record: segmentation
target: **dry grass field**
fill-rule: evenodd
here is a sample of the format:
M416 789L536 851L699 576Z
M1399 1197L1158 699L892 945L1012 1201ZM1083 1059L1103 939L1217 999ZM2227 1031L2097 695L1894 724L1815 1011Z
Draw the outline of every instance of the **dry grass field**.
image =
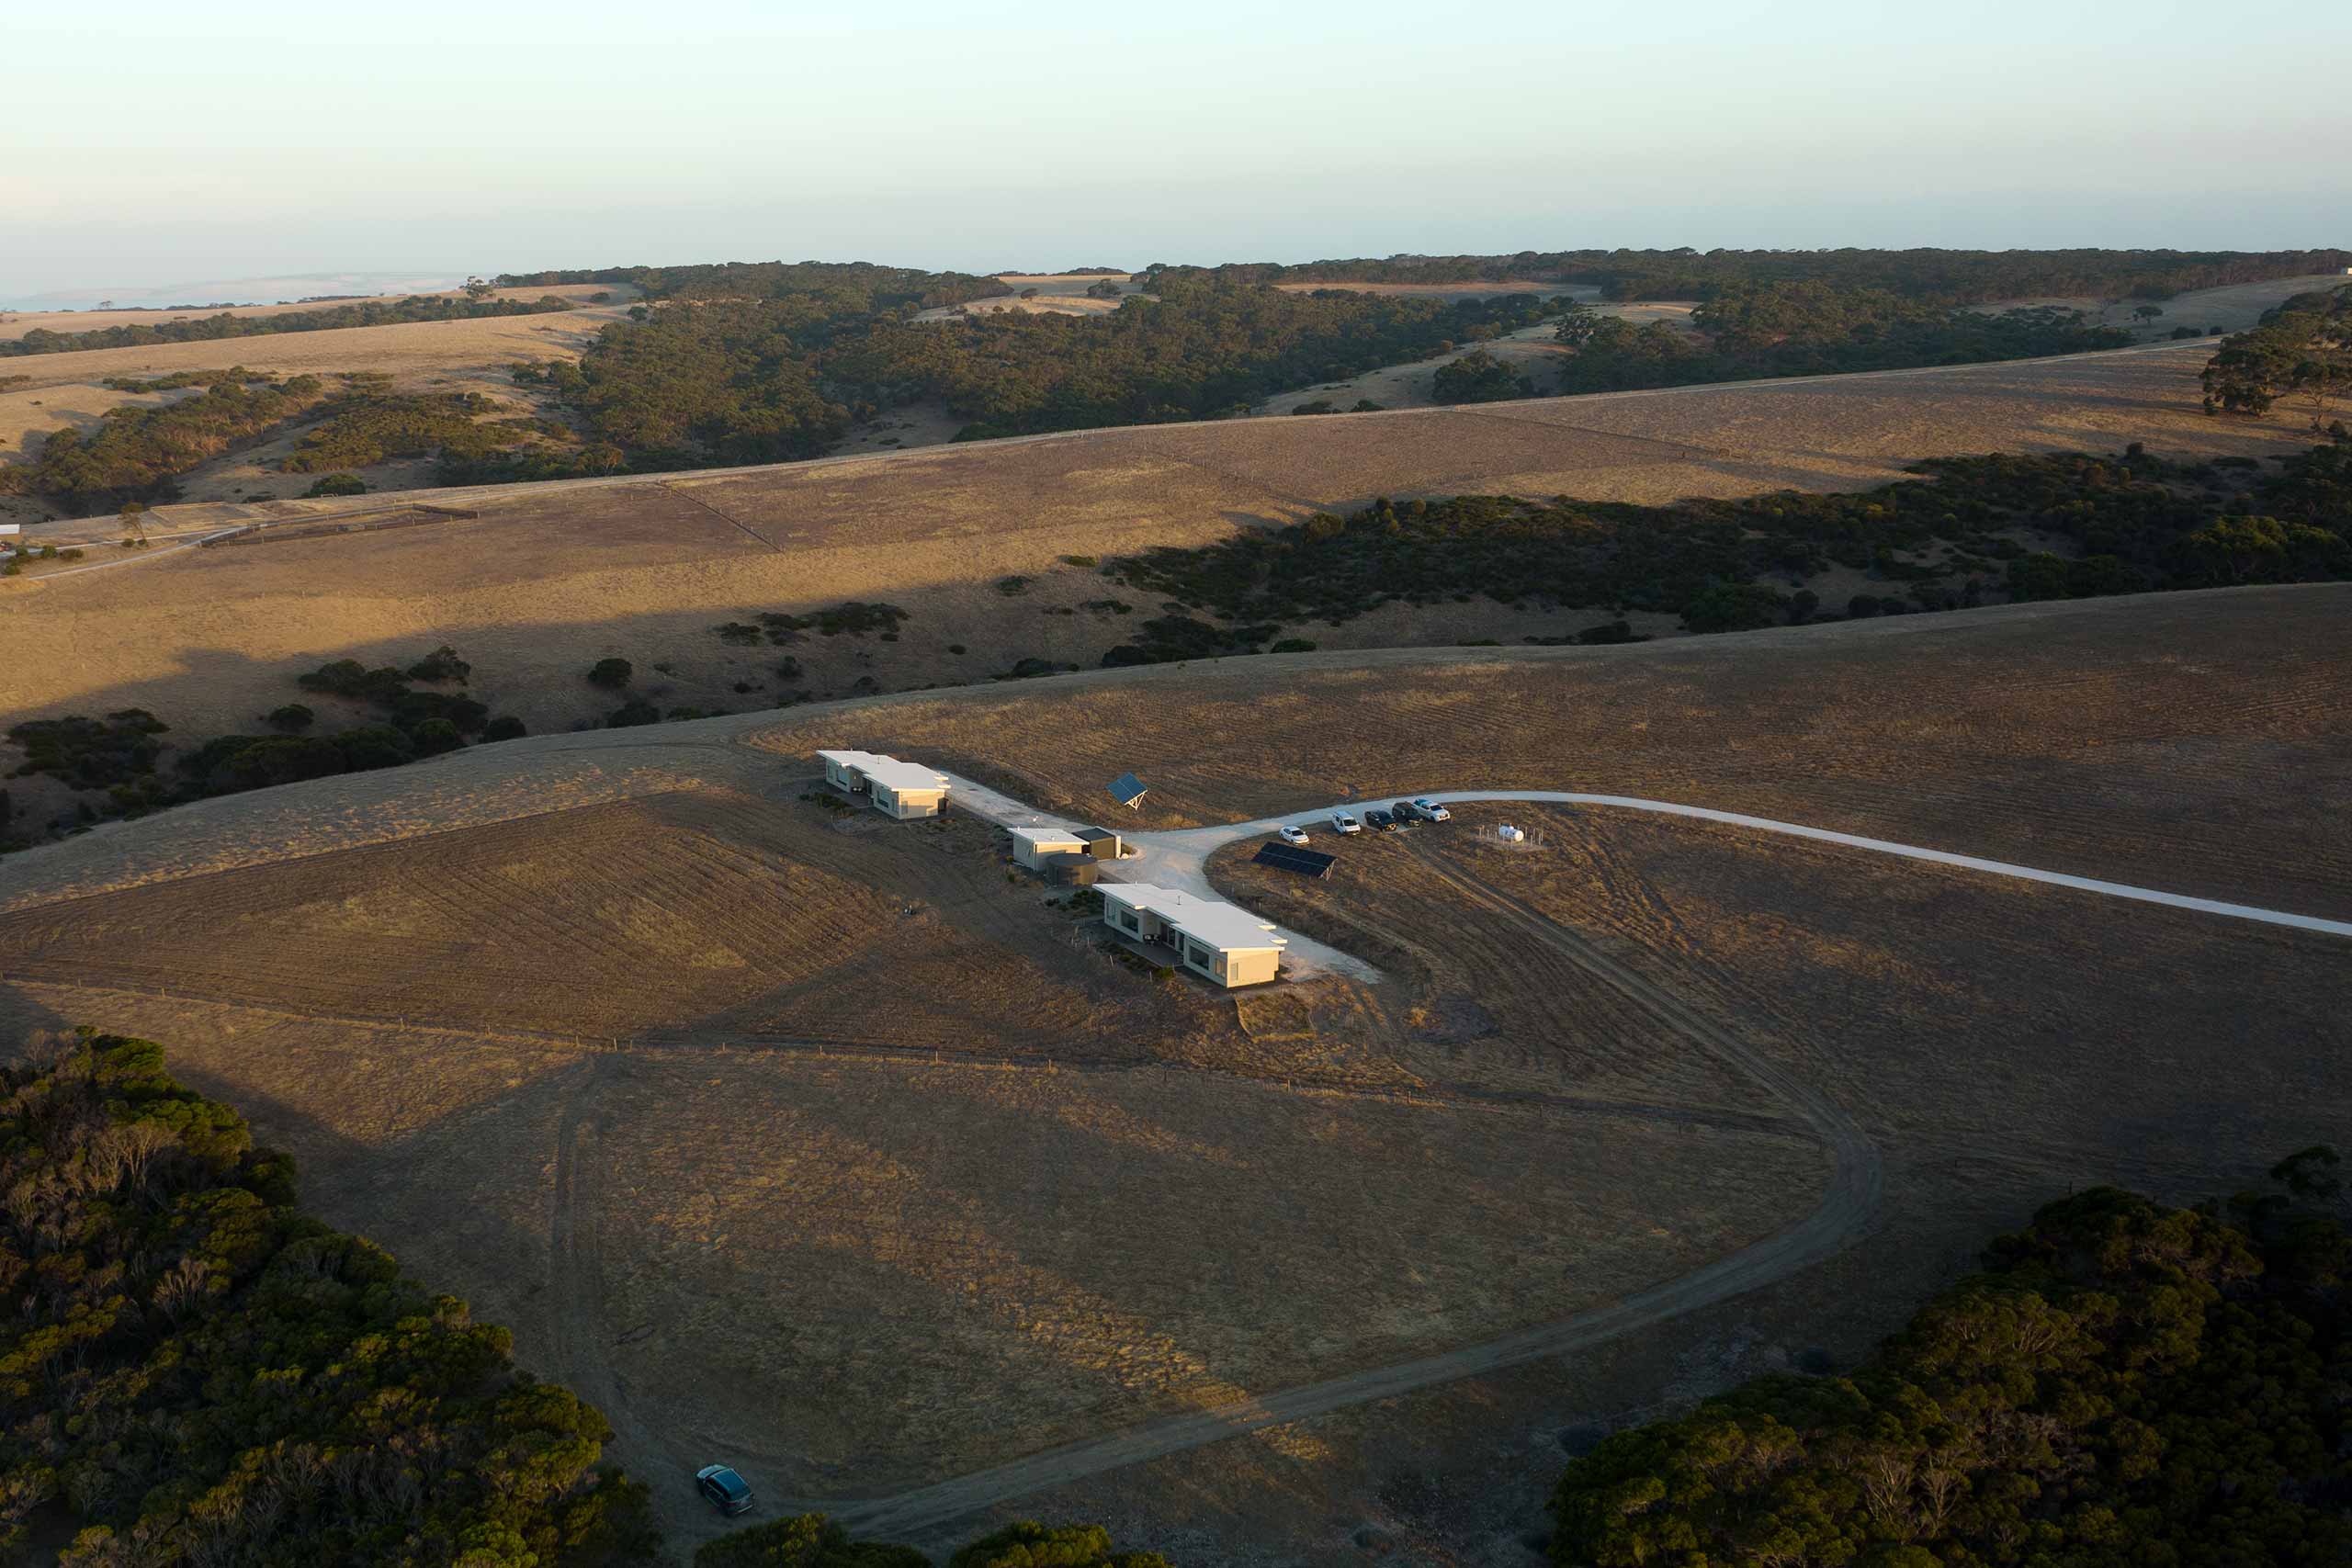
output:
M1435 299L1444 302L1486 299L1515 293L1534 293L1547 297L1563 296L1597 299L1600 290L1590 286L1525 280L1510 280L1494 282L1391 283L1358 282L1278 282L1272 286L1286 291L1308 293L1329 289L1385 296Z
M1993 303L1977 308L1991 311L2024 307L2049 306L2085 311L2091 324L2131 331L2146 342L2166 338L2177 327L2190 326L2202 333L2217 327L2226 333L2242 331L2257 324L2261 315L2292 295L2343 287L2346 278L2337 274L2317 274L2187 292L2165 301L2052 296ZM2143 303L2157 303L2163 314L2144 321L2133 313Z
M450 289L411 295L369 295L270 304L234 305L219 308L15 311L0 312L0 341L14 341L37 329L69 333L130 326L153 326L174 321L206 320L221 315L260 318L321 310L385 299L421 297L457 299L464 297L461 290ZM533 300L550 295L586 305L593 294L613 291L616 298L634 297L634 286L588 284L494 289L492 299Z
M390 376L395 390L488 393L537 412L540 394L514 386L505 368L517 361L576 359L605 326L623 314L635 291L618 284L500 290L499 298L534 299L548 294L579 301L577 310L536 315L409 323L23 356L0 361L0 377L28 377L28 382L0 389L0 463L26 460L45 435L61 428L90 428L107 410L128 404L154 405L194 393L130 394L103 387L106 378L152 378L177 371L237 367L285 376L362 371ZM258 493L277 497L299 496L315 476L280 473L264 464L291 447L291 435L266 449L232 454L197 469L182 481L190 503L228 502ZM67 312L40 321L20 315L0 328L6 336L44 321L62 332L117 324L116 316L151 324L165 312ZM389 464L362 475L379 491L429 484L429 466ZM57 512L28 497L0 497L0 521L42 522ZM257 307L235 314L266 314L301 307ZM611 293L606 305L587 304L589 295Z
M1125 298L1141 293L1141 287L1126 274L999 274L996 277L1014 291L1011 295L977 299L961 306L938 307L919 312L913 319L920 321L938 322L960 320L972 315L1010 312L1092 316L1116 311ZM1096 298L1087 293L1088 288L1106 281L1119 286L1120 296L1109 299ZM1034 298L1020 298L1023 291L1037 290Z
M601 715L614 704L578 678L599 657L628 657L662 705L745 709L796 689L833 696L985 680L1026 657L1091 667L1123 634L1115 612L1083 607L1117 592L1069 556L1104 558L1155 544L1193 545L1374 497L1479 491L1642 501L1883 484L1920 457L1984 451L2115 450L2136 439L2163 454L2261 455L2301 446L2292 420L2219 422L2197 412L2199 344L2054 361L1366 415L1133 428L752 469L436 492L434 502L479 511L478 518L374 533L168 553L118 568L0 585L0 666L43 671L41 682L10 688L14 712L26 716L143 705L190 735L220 734L290 698L294 675L336 657L406 661L446 640L473 661L483 698L542 731ZM727 648L709 628L759 609L805 610L850 599L886 600L910 612L899 642L814 637L792 650L807 672L790 686L775 674L775 650ZM1511 616L1475 604L1289 631L1334 649L1362 638L1425 644L1578 630L1587 615ZM247 522L302 523L385 513L384 499L161 508L155 532L178 536ZM41 529L35 537L102 541L114 530L97 525ZM997 591L1009 575L1034 579L1022 595Z
M1140 826L1230 818L1403 788L1524 784L1679 799L2312 913L2352 916L2352 837L2333 807L2352 778L2340 626L2352 589L2305 587L2031 606L1616 649L1323 655L1196 664L484 747L414 767L220 799L10 857L0 889L0 1017L18 1029L90 1021L172 1041L183 1070L299 1156L314 1202L515 1326L521 1358L604 1404L682 1533L716 1529L679 1480L716 1454L775 1498L870 1499L1074 1440L1468 1343L1622 1298L1781 1230L1822 1199L1826 1156L1755 1061L1833 1100L1883 1156L1886 1192L1856 1253L1619 1347L1265 1431L1006 1505L1110 1517L1161 1544L1265 1545L1338 1563L1361 1529L1467 1561L1487 1517L1398 1478L1465 1476L1509 1500L1557 1471L1553 1430L1712 1388L1820 1345L1858 1352L1996 1225L2071 1183L2118 1179L2180 1198L2217 1190L2352 1116L2340 942L1716 828L1567 807L1463 807L1454 824L1350 842L1330 882L1278 878L1227 853L1211 869L1230 895L1383 964L1388 977L1230 996L1149 979L1074 946L1046 888L1008 874L986 829L836 819L800 799L817 745L888 746L1095 815L1119 765L1153 784ZM1474 829L1502 816L1542 829L1535 852L1485 848Z
M1075 948L1034 882L1008 880L990 836L970 822L904 829L873 818L841 828L778 784L763 795L708 785L303 855L21 908L0 921L18 1009L153 1029L184 1043L192 1072L255 1111L313 1170L327 1212L456 1272L522 1329L537 1361L600 1388L660 1473L695 1439L762 1457L771 1485L820 1495L913 1485L1102 1428L1482 1338L1670 1279L1781 1224L1819 1186L1822 1156L1747 1086L1710 1075L1705 1102L1677 1117L1572 1076L1419 1060L1399 1044L1427 1032L1416 1003L1342 986L1243 1002L1151 982ZM462 1058L437 1111L413 1083L447 1054ZM1626 1167L1649 1173L1638 1218L1611 1199ZM467 1204L466 1262L435 1230L452 1202ZM778 775L758 751L738 751L726 772ZM1261 1220L1246 1247L1225 1234L1236 1212ZM1545 1181L1520 1178L1528 1147L1544 1149Z

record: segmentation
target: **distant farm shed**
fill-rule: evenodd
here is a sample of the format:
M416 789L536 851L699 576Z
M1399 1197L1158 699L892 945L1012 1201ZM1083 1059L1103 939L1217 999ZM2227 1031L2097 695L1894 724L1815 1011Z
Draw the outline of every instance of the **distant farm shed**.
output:
M1148 884L1100 883L1105 924L1137 942L1167 947L1181 964L1227 988L1273 981L1278 978L1281 953L1287 940L1272 935L1274 926L1231 904Z
M854 797L865 799L875 808L896 818L907 819L934 817L942 813L949 785L946 776L926 767L884 755L854 750L820 750L817 754L824 765L827 783Z

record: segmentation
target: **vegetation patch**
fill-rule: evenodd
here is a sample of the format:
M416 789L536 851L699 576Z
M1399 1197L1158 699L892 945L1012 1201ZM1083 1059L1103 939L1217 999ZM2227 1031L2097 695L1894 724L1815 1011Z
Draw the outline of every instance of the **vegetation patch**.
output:
M48 435L32 462L0 468L0 489L37 494L84 513L110 510L128 502L164 500L177 495L176 478L237 446L258 437L310 411L327 395L319 378L302 376L274 385L222 379L199 395L158 407L128 405L109 411L93 432L62 429Z
M1984 1255L1984 1272L1936 1297L1871 1365L1848 1377L1770 1376L1677 1419L1619 1432L1570 1463L1553 1498L1555 1562L1690 1568L1716 1562L1849 1563L1909 1568L1945 1564L2256 1562L2317 1565L2352 1561L2352 1404L2345 1397L2345 1368L2352 1363L2352 1236L2328 1210L2337 1196L2334 1151L2314 1147L2273 1169L2282 1191L2240 1195L2226 1209L2173 1210L2114 1189L2097 1189L2041 1209L2027 1231L1996 1240Z
M504 406L479 393L403 395L369 388L338 397L327 419L278 464L283 472L322 473L362 468L393 459L445 453L460 461L521 444L527 434L507 425L481 423L482 416L500 411Z
M762 613L757 618L770 643L782 647L799 641L811 629L825 637L879 635L884 640L895 640L899 626L909 619L909 612L898 606L881 602L850 601L804 615L773 612ZM723 637L742 623L732 623L718 629Z
M2228 337L2202 374L2205 410L2210 413L2266 414L2280 398L2290 398L2308 416L2313 432L2344 434L2345 425L2331 416L2352 393L2352 285L2327 291L2296 296L2268 313L2255 330Z
M1690 319L1702 336L1657 321L1642 327L1571 307L1556 335L1577 351L1561 364L1558 390L1573 393L2005 360L2126 346L2135 340L2128 332L2086 325L2080 312L2051 308L2012 310L1993 315L1881 288L1851 288L1815 281L1724 285Z
M1120 581L1233 622L1345 621L1393 602L1424 606L1477 595L1510 604L1679 614L1691 631L1736 630L1812 617L1818 605L1799 583L1836 565L1890 582L1861 614L1956 607L1988 602L2352 577L2352 444L2337 443L2289 458L2275 475L2207 464L2172 464L2136 450L2103 458L2076 455L1938 459L1915 470L1930 479L1854 494L1781 494L1655 506L1480 496L1373 504L1348 517L1323 513L1290 528L1250 531L1198 548L1160 547L1110 564ZM1252 641L1253 625L1225 634L1180 615L1146 624L1149 657L1197 657ZM2064 538L2073 553L2029 550L2020 532Z
M0 1541L21 1550L35 1509L58 1505L84 1528L60 1562L526 1562L580 1566L640 1562L658 1548L644 1489L600 1461L612 1430L594 1407L514 1368L507 1329L473 1322L463 1301L409 1280L381 1248L319 1224L299 1209L290 1160L257 1146L238 1114L176 1084L153 1043L89 1032L0 1068L0 1187L13 1194L0 1245L7 1311L0 1330L0 1416L9 1434Z
M8 738L25 750L25 759L10 776L51 775L74 790L112 789L151 773L164 743L154 739L170 728L144 709L127 708L108 713L103 719L79 716L24 722L11 728Z

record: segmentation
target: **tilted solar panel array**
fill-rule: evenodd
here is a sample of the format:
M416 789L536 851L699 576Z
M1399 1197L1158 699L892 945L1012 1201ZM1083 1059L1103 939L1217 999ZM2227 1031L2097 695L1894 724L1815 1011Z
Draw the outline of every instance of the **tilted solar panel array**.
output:
M1328 875L1336 860L1336 856L1277 842L1270 842L1261 847L1254 858L1256 863L1309 876L1320 878Z

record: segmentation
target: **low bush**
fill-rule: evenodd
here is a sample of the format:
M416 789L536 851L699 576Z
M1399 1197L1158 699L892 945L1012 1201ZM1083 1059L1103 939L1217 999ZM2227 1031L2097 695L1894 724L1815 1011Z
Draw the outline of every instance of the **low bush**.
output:
M608 657L598 661L587 671L586 678L592 684L609 690L617 690L627 686L633 678L635 669L628 660L614 657Z

